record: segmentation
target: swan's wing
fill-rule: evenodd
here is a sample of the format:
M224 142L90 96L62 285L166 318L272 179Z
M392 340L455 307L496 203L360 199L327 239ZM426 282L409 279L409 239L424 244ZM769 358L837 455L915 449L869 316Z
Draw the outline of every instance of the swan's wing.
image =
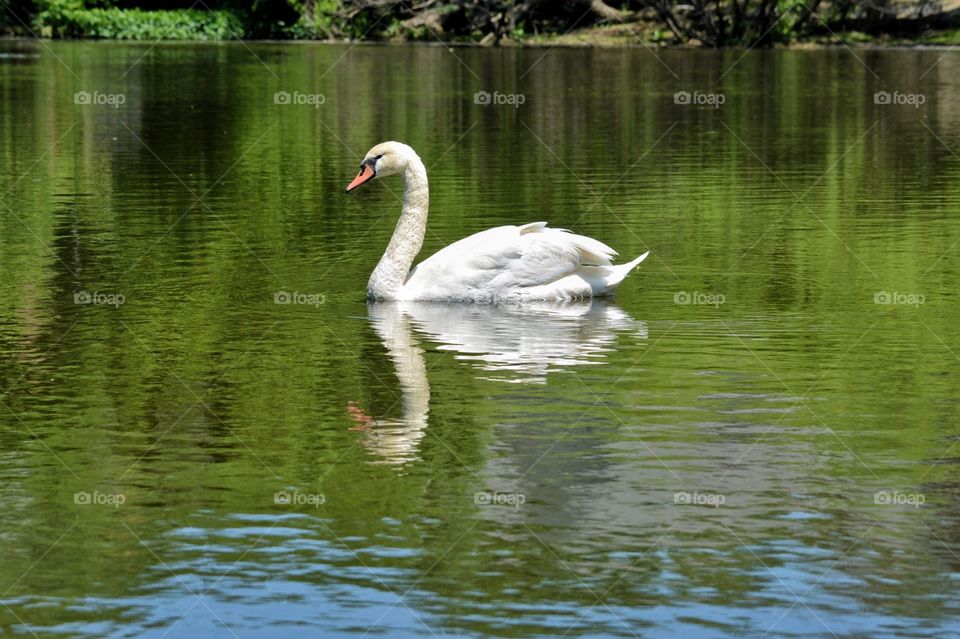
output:
M496 294L501 291L533 288L553 284L573 274L583 266L609 266L616 251L598 240L559 229L548 229L545 222L535 222L521 226L506 226L490 229L467 237L444 248L417 266L408 279L405 287L413 298L444 298Z
M497 272L490 283L496 288L544 286L572 274L583 265L611 265L611 258L617 254L613 249L594 239L559 229L549 229L543 221L514 228L514 234L506 244L510 250L505 252L497 251L492 247L480 250L480 255L472 262L472 266L488 266Z

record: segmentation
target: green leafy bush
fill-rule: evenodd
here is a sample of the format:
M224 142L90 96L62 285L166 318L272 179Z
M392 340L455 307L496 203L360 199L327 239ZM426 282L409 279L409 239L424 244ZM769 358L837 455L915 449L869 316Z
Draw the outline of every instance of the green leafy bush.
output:
M460 41L498 44L505 40L532 41L594 26L615 27L628 38L649 38L655 43L713 46L768 46L799 41L834 42L838 32L851 41L884 37L919 38L949 44L948 36L932 40L928 30L955 30L959 24L956 11L931 9L945 4L927 0L723 0L691 3L687 0L206 0L189 10L189 0L0 0L0 34L30 35L76 38L211 40L246 38Z
M234 11L222 10L205 11L188 9L153 11L146 11L138 9L100 8L83 8L80 2L57 2L48 4L38 15L38 21L43 27L47 27L55 37L78 38L103 38L137 40L223 40L243 37L245 33L243 16Z

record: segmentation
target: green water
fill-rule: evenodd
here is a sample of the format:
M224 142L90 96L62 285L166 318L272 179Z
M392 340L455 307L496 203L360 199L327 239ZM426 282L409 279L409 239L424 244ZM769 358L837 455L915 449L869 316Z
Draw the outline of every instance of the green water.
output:
M728 51L723 52L623 50L498 50L294 44L170 45L5 41L0 53L0 635L45 637L611 637L952 636L960 631L960 314L956 291L960 237L960 51ZM365 305L363 289L399 214L400 182L381 179L347 196L343 191L368 147L389 138L410 143L431 173L431 218L423 254L490 226L544 220L607 241L626 258L654 251L609 304L521 308ZM676 104L681 90L720 106ZM901 104L876 104L877 91L896 92ZM479 90L504 104L477 104Z

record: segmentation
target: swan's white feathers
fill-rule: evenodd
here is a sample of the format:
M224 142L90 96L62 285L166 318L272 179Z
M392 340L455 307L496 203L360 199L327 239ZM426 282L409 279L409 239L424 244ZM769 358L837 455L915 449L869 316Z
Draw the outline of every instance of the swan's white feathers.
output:
M534 222L523 225L517 227L518 232L522 235L523 234L531 233L542 232L549 222L541 221L539 222Z
M371 300L501 302L506 301L557 301L581 299L611 294L633 268L645 258L645 254L626 264L613 265L612 260L618 253L598 240L561 229L550 228L542 221L516 226L502 226L477 233L447 246L411 270L412 265L421 248L426 228L429 204L428 178L423 162L410 146L396 142L387 142L376 146L365 156L365 166L373 163L375 176L402 174L404 182L403 210L387 249L368 280L367 295Z
M519 226L502 226L471 235L444 248L417 266L411 273L403 287L404 299L576 299L606 292L607 284L602 276L612 274L611 260L618 253L598 240L559 229L548 228L546 222L535 222ZM592 269L590 278L585 278L580 271L586 268Z

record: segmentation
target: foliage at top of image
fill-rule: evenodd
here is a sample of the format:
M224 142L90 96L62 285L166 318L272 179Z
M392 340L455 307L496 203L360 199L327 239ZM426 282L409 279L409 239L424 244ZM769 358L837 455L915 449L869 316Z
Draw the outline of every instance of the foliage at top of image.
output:
M242 37L245 31L243 23L234 12L220 10L207 11L191 9L168 11L146 11L139 9L122 9L114 7L76 8L61 6L67 3L53 3L38 15L41 24L58 37L75 38L94 38L144 40L222 40Z
M853 0L729 0L710 3L697 0L686 2L674 0L650 0L645 3L679 41L717 47L736 45L761 46L852 31L870 35L893 34L916 36L931 28L955 25L960 17L960 2L933 0L875 0L868 2Z
M583 44L647 42L694 46L768 46L799 41L835 41L837 33L855 34L865 42L878 37L935 38L930 32L960 27L960 0L715 0L490 0L212 0L200 3L153 0L8 0L0 14L0 33L36 33L51 37L78 38L155 39L306 38L333 40L420 40L436 42L466 42L494 45L512 42L564 42ZM577 40L569 36L585 33L595 37Z

